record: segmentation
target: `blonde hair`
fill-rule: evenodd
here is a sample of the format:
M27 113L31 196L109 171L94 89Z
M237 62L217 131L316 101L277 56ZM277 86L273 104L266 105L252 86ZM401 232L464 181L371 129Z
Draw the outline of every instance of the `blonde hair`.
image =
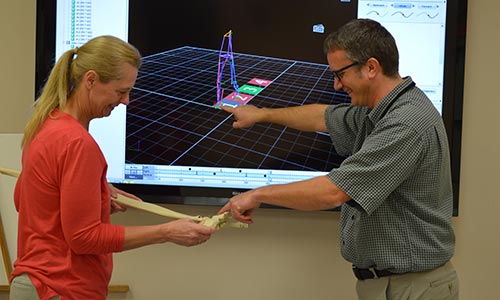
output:
M90 40L80 47L66 51L58 60L51 71L39 97L34 104L32 115L25 128L22 143L22 148L29 144L45 121L55 109L64 110L69 96L75 87L79 85L84 74L90 70L94 70L99 76L99 80L104 83L114 80L119 80L123 74L121 73L123 65L127 63L139 69L141 62L141 56L138 50L132 45L113 36L100 36Z

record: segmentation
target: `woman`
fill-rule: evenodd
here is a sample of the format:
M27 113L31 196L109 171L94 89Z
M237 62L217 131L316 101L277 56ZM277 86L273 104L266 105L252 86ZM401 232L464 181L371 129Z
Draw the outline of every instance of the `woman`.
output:
M108 185L106 178L107 165L101 150L88 132L91 119L109 116L114 107L120 104L128 105L130 91L134 86L141 60L139 52L131 45L113 36L100 36L89 41L81 47L70 50L63 54L54 67L39 98L35 103L34 112L25 129L22 145L22 171L15 188L14 199L19 215L18 242L18 254L12 274L11 299L105 299L112 270L112 253L157 243L171 242L186 246L196 245L209 239L214 229L186 220L178 220L158 225L129 227L110 224L110 214L123 208L110 200L118 193L125 193Z

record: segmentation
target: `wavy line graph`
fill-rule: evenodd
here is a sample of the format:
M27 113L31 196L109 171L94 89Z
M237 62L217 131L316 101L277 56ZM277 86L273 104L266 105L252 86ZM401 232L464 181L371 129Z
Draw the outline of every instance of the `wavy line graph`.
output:
M392 12L391 16L395 16L395 15L399 14L405 18L410 18L413 14L413 12L408 15L407 16L404 12L400 11L397 11L393 13Z
M434 13L436 14L432 15L426 12L421 12L417 14L413 12L409 13L405 13L401 11L395 11L389 16L393 17L399 15L400 15L404 18L408 19L413 16L419 18L417 17L425 16L429 19L435 19L441 14L437 13ZM378 17L382 18L386 17L389 13L388 11L382 12L377 11L375 10L371 10L373 11L369 11L366 15L375 15Z
M417 15L417 17L419 17L423 15L427 16L430 19L435 19L438 15L439 17L439 13L437 13L433 16L425 12L423 12Z

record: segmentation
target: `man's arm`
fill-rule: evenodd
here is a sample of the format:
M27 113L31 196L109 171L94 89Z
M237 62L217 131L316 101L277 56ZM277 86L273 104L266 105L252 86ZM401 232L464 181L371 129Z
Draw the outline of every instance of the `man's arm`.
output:
M252 214L254 209L260 206L261 203L281 206L299 210L323 210L337 207L351 199L344 191L340 189L325 176L321 176L310 179L286 184L271 185L252 190L233 197L219 212L231 211L233 218L244 223L252 223Z
M225 111L233 114L235 119L233 123L233 128L245 128L250 127L257 123L271 123L285 126L302 131L311 132L316 131L323 132L327 131L325 123L325 119L324 115L327 105L321 104L311 104L307 105L282 108L258 108L252 105L241 105L235 108L232 108L223 106L222 109Z

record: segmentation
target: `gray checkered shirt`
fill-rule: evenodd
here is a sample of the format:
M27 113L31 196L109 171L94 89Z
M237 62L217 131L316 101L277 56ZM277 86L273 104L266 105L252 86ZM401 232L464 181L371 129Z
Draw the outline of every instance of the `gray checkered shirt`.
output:
M435 268L447 262L453 256L455 239L451 223L453 201L448 143L442 118L425 94L415 86L411 78L407 77L373 109L343 104L329 106L325 112L326 124L335 148L339 154L349 155L340 166L328 174L329 179L353 199L342 206L340 225L341 234L340 245L343 257L358 267L384 269L398 273L423 271Z

